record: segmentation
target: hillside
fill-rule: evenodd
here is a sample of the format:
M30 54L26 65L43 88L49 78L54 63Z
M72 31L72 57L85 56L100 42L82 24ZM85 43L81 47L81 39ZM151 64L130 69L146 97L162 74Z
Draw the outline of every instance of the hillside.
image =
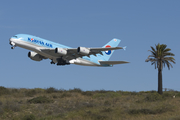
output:
M103 90L91 91L83 91L80 89L76 88L68 90L58 90L54 88L40 89L42 88L28 89L19 89L0 87L0 120L128 120L175 120L180 120L180 92L176 91L166 91L162 96L156 93L156 91L129 92L123 91L107 91Z

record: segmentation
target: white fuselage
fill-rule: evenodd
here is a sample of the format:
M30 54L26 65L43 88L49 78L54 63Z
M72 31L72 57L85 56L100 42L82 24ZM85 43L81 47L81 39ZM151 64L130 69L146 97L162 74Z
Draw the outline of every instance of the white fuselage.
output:
M46 47L31 43L31 42L26 41L22 40L24 38L10 38L10 41L11 45L20 47L26 49L33 51L43 56L45 57L43 58L47 58L50 59L55 63L57 63L57 58L59 58L59 56L58 55L54 55L53 53L53 55L45 53L46 52L40 51L42 50L38 48L43 48L47 49ZM73 59L68 61L70 64L74 64L86 66L102 66L98 64L84 59L82 58L75 58L77 59Z

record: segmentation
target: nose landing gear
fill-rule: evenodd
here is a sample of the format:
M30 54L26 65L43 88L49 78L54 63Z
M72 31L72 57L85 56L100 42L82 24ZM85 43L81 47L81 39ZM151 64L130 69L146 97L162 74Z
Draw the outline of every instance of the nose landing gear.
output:
M15 47L15 43L13 42L8 43L12 46L11 49L14 49Z

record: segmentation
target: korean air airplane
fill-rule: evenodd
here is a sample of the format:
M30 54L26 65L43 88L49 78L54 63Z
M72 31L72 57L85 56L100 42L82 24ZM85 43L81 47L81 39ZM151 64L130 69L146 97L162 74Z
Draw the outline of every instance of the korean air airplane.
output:
M109 42L101 48L89 48L85 47L71 48L67 46L60 44L34 36L26 34L18 34L14 36L9 39L11 47L12 45L11 49L14 49L16 46L24 48L30 50L29 54L28 52L28 57L33 60L38 61L40 61L44 59L49 59L51 60L51 64L64 65L74 64L78 65L89 66L97 66L108 67L117 64L130 63L126 61L108 61L112 54L113 54L114 50L120 49L124 49L127 47L118 47L118 45L120 42L120 40L116 39L114 39Z

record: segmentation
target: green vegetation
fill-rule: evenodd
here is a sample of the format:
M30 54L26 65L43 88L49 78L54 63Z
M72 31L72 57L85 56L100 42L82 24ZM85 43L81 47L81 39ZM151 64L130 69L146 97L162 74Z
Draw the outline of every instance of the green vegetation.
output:
M36 97L27 101L29 103L35 103L33 104L40 103L52 103L54 101L50 99L45 96L38 96L40 97Z
M83 91L78 88L68 90L56 89L52 87L45 89L38 88L32 89L19 89L0 87L0 119L5 120L127 120L125 119L132 120L153 120L151 119L160 120L180 120L180 101L180 92L176 91L165 91L163 95L161 95L154 91L129 92L127 91L107 91L103 90L89 91Z
M151 64L151 65L155 65L155 69L158 68L158 92L159 94L163 94L162 87L163 89L162 84L162 74L163 66L164 68L166 64L167 66L170 71L170 66L171 68L173 67L171 63L170 62L174 63L175 65L175 61L174 57L171 56L176 56L172 53L168 51L172 51L171 50L170 48L165 48L168 46L165 44L161 44L157 43L159 44L154 46L156 46L156 48L153 48L151 45L151 49L153 50L149 50L151 53L146 60L146 62L149 62L150 60Z

